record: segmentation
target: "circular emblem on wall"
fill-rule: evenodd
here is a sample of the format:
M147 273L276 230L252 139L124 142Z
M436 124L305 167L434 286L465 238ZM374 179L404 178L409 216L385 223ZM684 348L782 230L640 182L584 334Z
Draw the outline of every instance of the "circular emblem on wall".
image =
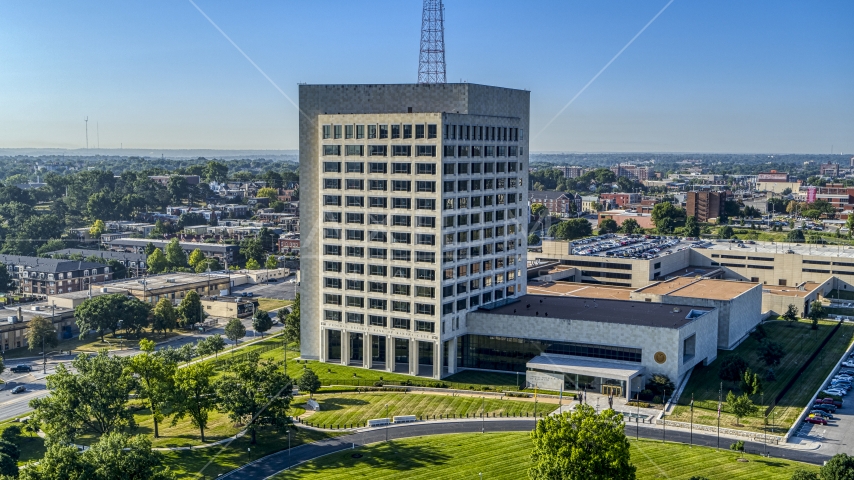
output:
M666 362L666 358L667 358L665 353L659 351L654 354L654 359L658 364L662 364Z

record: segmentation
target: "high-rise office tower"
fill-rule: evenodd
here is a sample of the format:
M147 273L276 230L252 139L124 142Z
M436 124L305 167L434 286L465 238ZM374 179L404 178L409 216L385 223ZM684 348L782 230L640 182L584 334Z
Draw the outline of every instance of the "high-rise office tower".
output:
M455 372L458 352L457 337L466 333L466 312L499 305L525 293L528 158L529 92L474 84L410 84L404 85L299 85L300 126L301 228L301 353L304 358L437 378Z

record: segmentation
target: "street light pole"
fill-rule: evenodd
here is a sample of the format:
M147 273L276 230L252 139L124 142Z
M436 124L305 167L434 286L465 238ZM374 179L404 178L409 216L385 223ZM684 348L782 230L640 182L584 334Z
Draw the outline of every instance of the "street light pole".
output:
M386 426L385 430L386 436L386 442L388 442L388 427L390 422L389 413L389 406L390 405L386 404Z
M480 397L480 433L486 433L486 424L484 419L483 418L484 407L485 407L484 401L483 397Z

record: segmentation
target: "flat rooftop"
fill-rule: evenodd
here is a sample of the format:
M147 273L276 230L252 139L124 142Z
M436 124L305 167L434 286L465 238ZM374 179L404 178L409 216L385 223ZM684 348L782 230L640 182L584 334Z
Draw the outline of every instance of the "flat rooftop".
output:
M569 282L552 282L540 283L532 282L527 285L527 291L531 294L603 299L629 300L633 288L625 287L605 286L601 285Z
M722 280L701 279L686 277L678 277L673 279L638 289L636 293L708 299L715 300L731 300L756 287L757 283Z
M578 374L606 378L621 378L630 379L645 372L645 367L640 365L631 365L612 362L578 358L564 355L548 354L541 354L527 362L526 367L566 373Z
M528 295L519 297L519 301L489 310L483 309L478 311L484 313L517 316L521 318L544 317L594 322L677 329L692 321L686 318L692 310L708 312L710 309L681 305L654 303L650 302L546 295Z
M854 259L854 247L841 245L826 245L802 244L775 242L756 242L752 244L745 243L743 247L739 247L738 243L732 243L728 242L711 242L707 249L735 254L740 253L744 254L757 253L786 254L789 250L796 254L847 258Z
M787 286L763 285L763 293L767 293L773 295L797 297L805 297L818 287L821 285L815 282L806 282L797 286Z

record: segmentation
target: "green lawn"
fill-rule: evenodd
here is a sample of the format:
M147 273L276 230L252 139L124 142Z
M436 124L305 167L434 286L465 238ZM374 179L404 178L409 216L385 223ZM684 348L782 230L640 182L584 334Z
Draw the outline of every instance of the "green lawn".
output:
M406 478L407 480L464 479L500 479L515 480L527 478L532 445L528 432L440 435L407 439L371 445L322 457L276 476L277 480L293 479L308 480L346 480L364 478L375 480ZM704 476L712 480L788 480L795 469L801 468L817 472L818 467L784 460L745 455L748 462L737 462L738 453L703 447L690 447L680 444L659 442L648 440L631 440L631 456L639 480L664 478L673 479L686 479L694 475ZM360 454L361 458L353 458L354 453Z
M487 415L533 416L536 410L538 415L543 415L551 412L557 408L558 404L549 404L489 398L482 399L478 397L422 394L410 393L358 393L356 394L323 394L314 396L320 405L320 411L312 414L305 419L313 425L363 425L367 420L386 417L386 404L389 416L410 415L436 417L449 415L459 417L480 415L482 407Z
M293 301L286 300L274 299L261 297L257 299L258 303L258 308L270 312L291 304Z
M284 431L279 432L269 428L263 428L258 432L256 445L251 445L249 435L244 436L226 445L193 450L163 452L164 464L177 474L177 478L210 479L215 478L220 474L230 471L248 462L281 450L288 449L288 434ZM291 435L291 446L295 447L305 443L310 443L337 435L344 432L329 433L301 429L297 428Z
M718 351L717 360L707 367L698 366L694 371L673 412L668 418L675 421L690 421L689 403L693 395L695 402L693 422L711 425L716 425L719 389L721 384L718 373L723 360L730 356L739 356L745 360L753 371L764 375L767 369L759 358L757 352L758 343L752 336L733 351ZM811 330L808 320L792 324L781 321L764 322L764 327L770 338L782 344L787 354L775 369L776 381L763 381L765 405L769 405L775 397L838 322L821 321L818 332ZM784 431L791 427L798 415L829 373L831 368L851 344L854 326L845 323L825 347L810 367L810 373L797 382L781 400L769 420ZM741 419L741 429L763 431L763 407L756 415ZM736 421L724 404L720 425L728 427L735 425ZM730 390L739 395L738 385L730 382L723 382L723 399ZM757 405L761 403L761 395L753 395L753 400Z
M182 334L179 332L167 332L165 335L160 333L155 334L146 331L142 333L140 338L128 338L128 335L123 332L118 335L111 334L105 334L103 343L100 337L93 335L88 336L83 339L76 337L70 339L62 340L57 347L48 349L49 352L57 351L92 352L96 352L105 348L111 350L125 348L137 348L140 340L144 338L152 340L156 342L160 342ZM38 356L41 351L40 346L36 346L32 351L26 348L19 348L8 350L5 354L5 359L25 358Z
M17 464L23 465L31 461L39 461L43 456L46 449L42 438L30 433L23 432L16 443L20 451L20 458ZM13 425L17 425L23 427L24 424L13 421L7 421L0 424L0 432Z

